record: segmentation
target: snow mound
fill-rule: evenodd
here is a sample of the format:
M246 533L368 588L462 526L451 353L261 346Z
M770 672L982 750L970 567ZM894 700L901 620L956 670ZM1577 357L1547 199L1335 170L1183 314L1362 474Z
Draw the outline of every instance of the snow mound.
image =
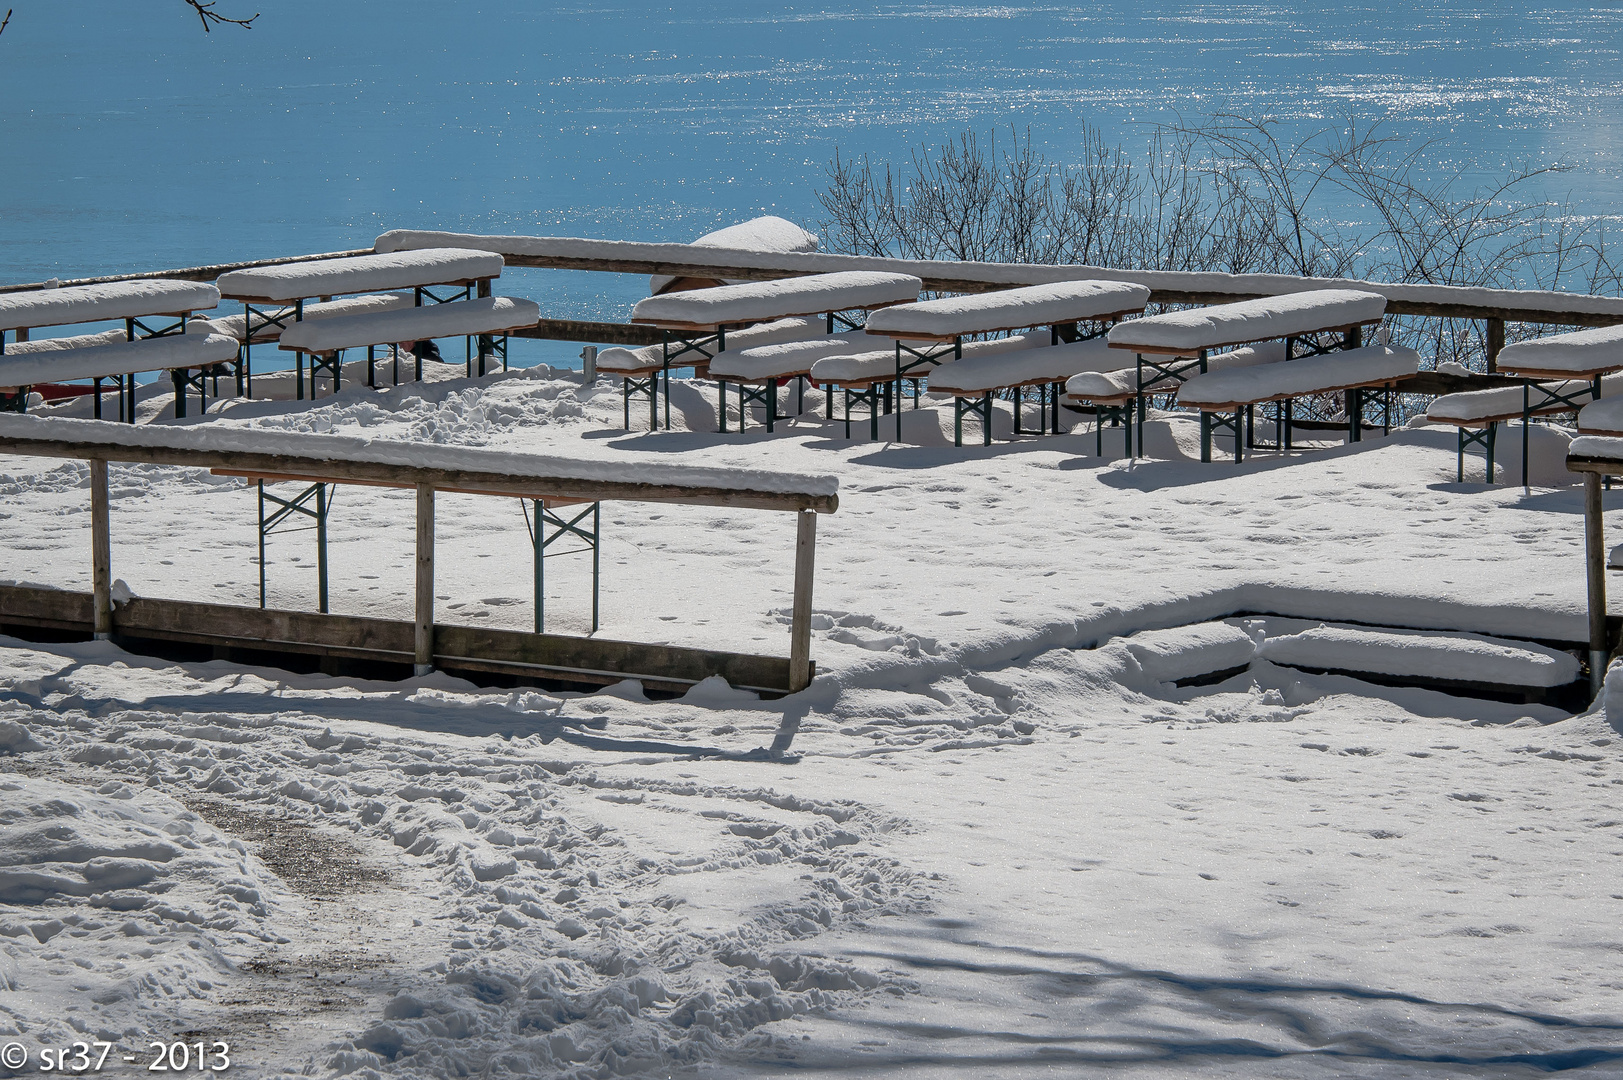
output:
M1300 633L1267 639L1257 650L1258 656L1273 663L1297 667L1476 682L1511 686L1556 687L1573 681L1579 674L1578 661L1568 653L1527 642L1513 642L1464 633L1433 631L1370 630L1347 627L1320 626Z

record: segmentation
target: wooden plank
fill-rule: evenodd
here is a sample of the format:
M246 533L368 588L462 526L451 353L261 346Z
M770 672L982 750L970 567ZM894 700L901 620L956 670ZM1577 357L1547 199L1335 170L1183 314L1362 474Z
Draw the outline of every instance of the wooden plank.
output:
M433 615L434 599L434 489L429 484L418 484L416 491L416 565L414 655L414 671L417 676L427 675L432 669L434 637Z
M94 633L94 617L93 596L88 593L47 588L15 585L0 587L0 623L80 631L88 635Z
M481 669L510 671L528 669L558 677L571 673L602 677L607 682L628 678L655 680L669 686L687 686L717 674L735 687L781 693L791 688L790 662L785 658L754 656L661 645L469 627L443 625L436 627L436 666L478 665Z
M681 691L707 677L719 675L738 688L782 695L790 690L790 660L783 658L626 641L438 624L434 626L434 666L600 684L635 678L656 689ZM133 598L114 611L114 629L121 638L165 641L412 665L415 660L415 622L254 608L152 598ZM35 587L0 586L0 624L75 631L89 637L92 631L92 599L89 593Z
M811 509L832 513L838 506L838 495L816 495L695 486L545 477L530 478L468 470L435 469L381 462L329 460L318 463L304 457L225 450L127 445L14 435L0 437L0 450L33 456L166 464L285 476L313 482L388 482L413 487L425 482L434 487L479 494L509 495L540 500L571 499L582 501L640 501L779 510Z
M642 324L618 323L565 319L543 318L535 327L511 331L511 336L536 339L577 342L588 344L634 347L662 344L663 336L659 330Z
M1607 641L1604 524L1601 475L1589 472L1584 478L1585 486L1584 512L1588 606L1590 678L1591 695L1598 695L1602 688L1609 655Z
M789 669L789 688L793 693L803 689L810 683L810 641L815 547L816 513L802 510L798 515Z
M110 512L107 462L92 460L90 466L93 604L93 633L98 640L106 640L112 631L110 544Z

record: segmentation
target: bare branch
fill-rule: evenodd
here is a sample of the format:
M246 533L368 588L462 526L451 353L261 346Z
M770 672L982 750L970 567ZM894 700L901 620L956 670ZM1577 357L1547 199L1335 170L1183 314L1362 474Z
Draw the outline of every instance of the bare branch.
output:
M8 8L3 19L0 19L0 33L3 33L8 24L13 11Z
M228 18L213 11L217 0L185 0L198 14L205 32L209 32L214 24L228 24L235 25L248 29L252 28L251 24L259 17L259 13L245 19Z

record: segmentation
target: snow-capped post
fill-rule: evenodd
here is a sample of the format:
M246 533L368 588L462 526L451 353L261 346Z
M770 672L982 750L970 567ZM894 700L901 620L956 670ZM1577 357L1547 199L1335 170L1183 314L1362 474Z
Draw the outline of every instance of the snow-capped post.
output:
M1584 514L1588 593L1590 683L1592 696L1598 695L1603 685L1609 656L1606 620L1606 591L1605 587L1606 557L1603 531L1602 474L1593 471L1584 473L1585 495Z
M434 487L427 483L417 483L416 488L416 577L414 674L419 677L429 674L432 669L433 642L434 572Z
M797 513L798 518L790 651L790 690L795 693L805 688L810 682L810 649L811 609L817 512L804 508Z
M90 459L93 601L93 632L96 640L110 639L112 623L108 463L105 459Z

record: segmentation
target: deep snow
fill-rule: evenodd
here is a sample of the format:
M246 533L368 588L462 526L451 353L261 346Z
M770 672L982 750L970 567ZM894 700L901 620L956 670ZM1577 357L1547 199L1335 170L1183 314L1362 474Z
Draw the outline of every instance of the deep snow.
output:
M954 450L940 398L903 417L908 444L849 442L810 416L766 434L715 436L714 388L677 380L671 433L621 432L618 386L539 368L474 382L443 381L304 403L226 404L208 423L615 460L838 476L841 509L819 520L813 687L775 703L704 683L682 700L650 702L629 684L588 695L481 689L440 676L391 685L131 656L105 644L0 644L0 1038L37 1045L102 1034L133 1049L190 1031L228 1038L243 1075L759 1075L779 1070L945 1076L1080 1074L1105 1064L1144 1076L1517 1076L1570 1068L1615 1074L1623 1052L1623 985L1615 975L1623 900L1623 776L1615 765L1623 689L1585 716L1302 673L1268 663L1269 645L1333 621L1576 641L1585 633L1578 491L1455 485L1453 429L1416 427L1385 439L1202 466L1190 417L1152 417L1146 462L1094 459L1092 432ZM769 513L614 503L605 507L603 635L786 652L793 522ZM252 498L240 482L178 468L113 466L114 573L136 594L254 603ZM88 589L87 471L78 462L0 461L0 546L9 579ZM529 555L522 519L505 500L444 497L439 601L449 620L528 626ZM402 616L410 607L410 495L345 487L331 525L335 611ZM271 539L272 605L313 607L312 541L299 533ZM549 626L584 631L587 581L581 558L549 564ZM1540 430L1533 479L1559 479L1564 434ZM1179 687L1176 680L1239 668L1224 683Z

